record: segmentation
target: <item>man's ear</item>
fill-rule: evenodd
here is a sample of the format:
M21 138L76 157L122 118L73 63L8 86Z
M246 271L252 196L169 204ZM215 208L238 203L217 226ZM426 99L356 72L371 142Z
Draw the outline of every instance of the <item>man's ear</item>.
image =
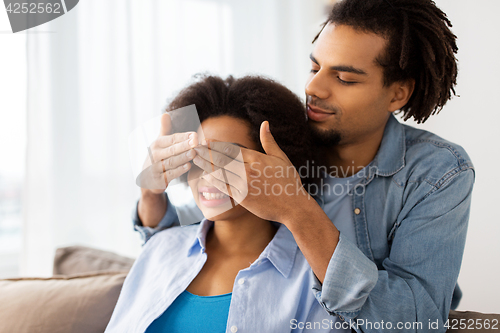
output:
M405 105L406 105L412 95L415 85L415 79L409 79L405 81L394 82L390 88L392 92L392 98L388 107L388 111L392 112L396 111L400 109Z

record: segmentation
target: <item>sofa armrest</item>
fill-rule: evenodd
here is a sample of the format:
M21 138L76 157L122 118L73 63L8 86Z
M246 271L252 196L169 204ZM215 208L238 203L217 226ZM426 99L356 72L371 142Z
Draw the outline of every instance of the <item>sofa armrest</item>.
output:
M500 314L488 314L476 312L468 311L457 311L451 310L449 316L449 329L445 332L450 333L462 333L466 332L483 333L487 333L500 332Z
M65 333L69 332L76 333L101 333L105 330L115 306L125 278L127 274L122 272L116 273L109 272L103 273L69 276L57 276L49 278L28 278L6 279L0 280L0 333Z

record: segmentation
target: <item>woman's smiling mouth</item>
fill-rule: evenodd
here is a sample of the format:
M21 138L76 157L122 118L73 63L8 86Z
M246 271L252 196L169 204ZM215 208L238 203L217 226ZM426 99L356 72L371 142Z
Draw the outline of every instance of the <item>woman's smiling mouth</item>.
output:
M230 197L217 189L218 188L212 187L200 187L198 190L200 203L207 207L215 207L230 201Z

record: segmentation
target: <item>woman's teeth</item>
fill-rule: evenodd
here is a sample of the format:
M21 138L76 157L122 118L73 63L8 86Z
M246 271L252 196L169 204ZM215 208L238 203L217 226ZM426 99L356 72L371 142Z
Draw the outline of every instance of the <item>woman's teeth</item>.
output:
M223 193L218 193L202 192L203 197L207 200L210 200L221 199L229 196Z

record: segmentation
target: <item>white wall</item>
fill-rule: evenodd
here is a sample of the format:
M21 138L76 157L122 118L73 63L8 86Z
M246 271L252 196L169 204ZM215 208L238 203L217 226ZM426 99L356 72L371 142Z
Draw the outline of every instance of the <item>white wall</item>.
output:
M466 247L459 282L464 295L458 310L469 310L500 313L500 286L498 280L500 273L500 218L496 209L499 204L500 177L497 168L500 161L499 153L500 135L498 128L500 121L500 110L498 98L500 94L500 46L498 34L500 30L500 21L497 16L500 11L500 2L496 0L485 0L473 2L466 0L435 0L436 4L446 13L453 24L452 30L458 37L459 78L456 92L461 97L456 97L448 103L439 115L431 117L424 125L414 125L433 132L464 147L475 165L476 175Z

